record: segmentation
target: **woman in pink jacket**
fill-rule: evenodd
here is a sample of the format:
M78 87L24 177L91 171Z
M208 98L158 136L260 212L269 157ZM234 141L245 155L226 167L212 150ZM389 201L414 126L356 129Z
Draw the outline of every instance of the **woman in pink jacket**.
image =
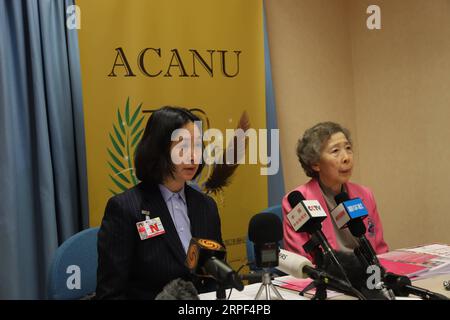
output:
M369 188L349 182L353 167L353 155L352 144L349 131L338 124L330 122L320 123L305 131L303 137L298 141L297 150L297 156L307 176L313 178L308 182L294 189L301 192L306 200L318 200L328 216L322 223L322 230L332 247L337 251L349 252L358 246L358 242L352 235L348 229L339 230L330 216L330 212L336 205L334 196L344 191L352 198L360 197L369 212L368 218L363 219L367 229L366 236L372 245L377 254L388 252L388 247L383 238L383 230L373 194ZM286 194L282 203L283 213L284 249L301 254L311 259L311 256L304 251L303 246L311 237L306 233L298 233L292 228L286 215L291 209Z

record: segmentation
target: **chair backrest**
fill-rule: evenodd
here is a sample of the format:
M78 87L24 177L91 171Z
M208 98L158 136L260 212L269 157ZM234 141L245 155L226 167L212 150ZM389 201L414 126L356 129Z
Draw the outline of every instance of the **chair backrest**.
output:
M246 242L247 258L248 262L254 262L255 259L254 254L254 247L252 242L247 238ZM282 210L282 209L281 205L276 205L261 211L261 212L270 213L268 212L273 213L277 215L280 219L281 223L283 221ZM250 268L251 270L255 270L255 266L254 264L250 264ZM283 248L283 241L280 242L280 247Z
M48 299L64 300L75 299L81 299L94 293L96 288L97 258L97 235L99 228L89 228L74 235L68 239L56 250L50 270L47 288L47 295Z

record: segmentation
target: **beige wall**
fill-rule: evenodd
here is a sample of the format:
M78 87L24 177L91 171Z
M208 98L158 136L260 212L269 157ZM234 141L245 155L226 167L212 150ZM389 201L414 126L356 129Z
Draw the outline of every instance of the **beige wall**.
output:
M319 121L330 120L338 121L350 128L354 135L358 163L353 181L369 186L374 192L385 230L385 237L392 248L396 248L436 241L450 243L450 170L450 127L447 123L450 117L450 0L390 0L386 1L346 0L274 0L265 2L275 95L280 128L281 148L287 190L306 181L295 158L295 140L306 128ZM372 3L381 7L382 29L370 31L366 26L366 9Z
M372 187L378 200L379 211L383 213L387 239L396 247L438 241L450 243L450 127L447 123L450 117L450 0L417 0L371 1L351 0L348 5L351 28L357 132L359 138L361 181ZM365 26L365 9L370 4L379 4L382 14L382 30L370 31Z
M304 174L295 154L296 142L306 129L321 121L337 121L355 132L355 123L354 100L351 51L351 41L347 26L345 8L341 1L319 0L300 1L296 0L274 0L265 2L267 27L269 41L274 89L280 133L280 143L286 190L290 190L309 179ZM358 176L358 167L354 172Z

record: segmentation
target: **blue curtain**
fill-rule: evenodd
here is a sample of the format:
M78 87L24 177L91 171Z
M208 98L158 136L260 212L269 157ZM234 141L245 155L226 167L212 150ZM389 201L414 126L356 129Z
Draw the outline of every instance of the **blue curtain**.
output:
M268 142L268 150L271 150L270 129L278 129L277 117L274 92L273 88L271 68L270 53L265 13L265 7L263 2L264 40L265 68L265 88L266 94L265 98L266 104L266 126L268 130L267 140ZM282 167L281 150L276 150L280 152L279 162L279 170L277 174L268 176L268 205L269 207L277 205L281 205L283 196L285 195L283 168Z
M79 55L76 30L66 29L66 8L74 1L64 0L0 0L0 299L45 299L47 273L55 250L68 237L88 226L88 214L86 168Z

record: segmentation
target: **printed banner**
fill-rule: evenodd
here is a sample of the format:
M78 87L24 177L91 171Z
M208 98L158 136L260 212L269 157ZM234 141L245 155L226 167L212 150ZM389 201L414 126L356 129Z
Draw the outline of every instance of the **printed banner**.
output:
M217 201L221 217L223 237L227 247L229 263L236 268L246 262L245 242L249 221L252 216L267 207L267 176L261 173L263 156L258 155L265 148L264 129L266 125L265 102L263 23L262 0L236 0L218 1L202 0L188 1L166 0L162 1L140 0L78 0L80 19L79 39L82 74L88 169L90 221L91 226L100 226L108 198L139 183L134 173L134 152L151 112L164 105L181 106L190 109L203 119L203 130L217 129L224 134L213 142L227 147L226 129L251 126L258 134L250 139L258 145L257 159L249 159L252 149L247 151L245 163L237 165L230 174L227 185L223 177L214 176L215 165L207 165L200 176L193 183L196 187L210 193ZM214 141L205 141L206 146Z

